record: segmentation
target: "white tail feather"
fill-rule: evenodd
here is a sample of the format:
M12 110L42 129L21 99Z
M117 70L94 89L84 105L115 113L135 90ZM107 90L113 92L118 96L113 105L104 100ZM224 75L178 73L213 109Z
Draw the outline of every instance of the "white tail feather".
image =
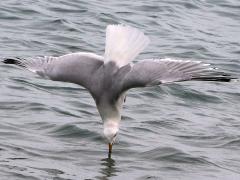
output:
M105 63L110 62L108 61L113 61L120 67L125 65L132 61L149 43L149 39L148 37L144 35L144 33L135 28L129 26L119 25L108 25L106 31L106 39L105 54L104 59L105 57Z

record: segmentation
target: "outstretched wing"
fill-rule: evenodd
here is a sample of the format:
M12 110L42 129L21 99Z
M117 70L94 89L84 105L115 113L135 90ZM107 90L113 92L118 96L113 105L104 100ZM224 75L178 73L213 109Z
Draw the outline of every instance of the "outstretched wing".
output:
M176 60L167 58L165 59L158 59L154 60L152 59L140 61L132 66L130 71L126 75L123 81L122 90L120 91L125 91L131 88L151 86L167 83L175 82L192 80L213 81L229 81L233 78L224 73L216 71L213 67L212 69L209 64L205 64L199 61L190 61Z
M57 81L61 81L75 83L80 85L88 89L90 86L91 78L94 73L103 63L103 57L96 55L92 53L73 53L62 56L58 57L39 57L28 59L21 59L17 58L11 59L5 59L3 62L7 64L15 64L35 73L43 77L46 77L52 80Z

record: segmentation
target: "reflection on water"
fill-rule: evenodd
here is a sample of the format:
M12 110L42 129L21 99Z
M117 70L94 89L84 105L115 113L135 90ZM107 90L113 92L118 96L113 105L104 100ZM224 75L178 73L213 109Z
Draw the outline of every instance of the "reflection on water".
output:
M105 180L106 179L107 179L113 176L117 176L117 172L121 172L120 171L116 166L116 163L114 159L111 158L111 155L108 155L108 158L105 158L101 160L101 167L99 172L103 175L99 177L96 177L96 178Z

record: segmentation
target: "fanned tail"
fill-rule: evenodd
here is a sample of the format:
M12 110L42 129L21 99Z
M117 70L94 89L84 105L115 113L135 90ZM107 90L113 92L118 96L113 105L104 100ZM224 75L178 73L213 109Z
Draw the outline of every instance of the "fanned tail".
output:
M105 63L111 61L115 62L117 66L121 67L127 64L133 60L149 43L150 41L148 37L144 35L144 33L135 28L129 26L121 25L108 25L106 31L106 39L105 54L104 59L105 57Z

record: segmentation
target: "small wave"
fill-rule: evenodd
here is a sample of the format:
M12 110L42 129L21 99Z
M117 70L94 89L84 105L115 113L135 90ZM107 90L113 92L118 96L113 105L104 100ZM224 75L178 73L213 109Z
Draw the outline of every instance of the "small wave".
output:
M56 175L63 174L64 174L64 172L58 169L43 168L41 168L31 167L31 168L44 171L50 174Z
M101 136L97 133L86 129L82 129L75 125L71 124L67 124L56 128L50 132L49 133L50 135L58 137L73 138L80 138L78 137L85 138L94 138L99 137Z
M202 158L198 157L194 157L189 154L183 152L179 150L174 148L167 147L165 148L156 148L145 152L140 155L143 158L145 158L158 161L164 161L177 163L192 164L208 164L208 162Z
M207 103L220 103L223 101L219 97L212 95L207 94L203 92L198 91L193 89L186 89L182 86L180 86L170 85L169 88L170 86L169 92L173 95L185 100L195 101Z
M240 138L233 138L235 139L232 138L231 140L227 140L227 141L219 145L214 146L218 148L235 149L240 149Z
M51 110L58 113L65 115L74 117L79 118L81 118L81 116L74 114L70 112L57 107L52 107Z

